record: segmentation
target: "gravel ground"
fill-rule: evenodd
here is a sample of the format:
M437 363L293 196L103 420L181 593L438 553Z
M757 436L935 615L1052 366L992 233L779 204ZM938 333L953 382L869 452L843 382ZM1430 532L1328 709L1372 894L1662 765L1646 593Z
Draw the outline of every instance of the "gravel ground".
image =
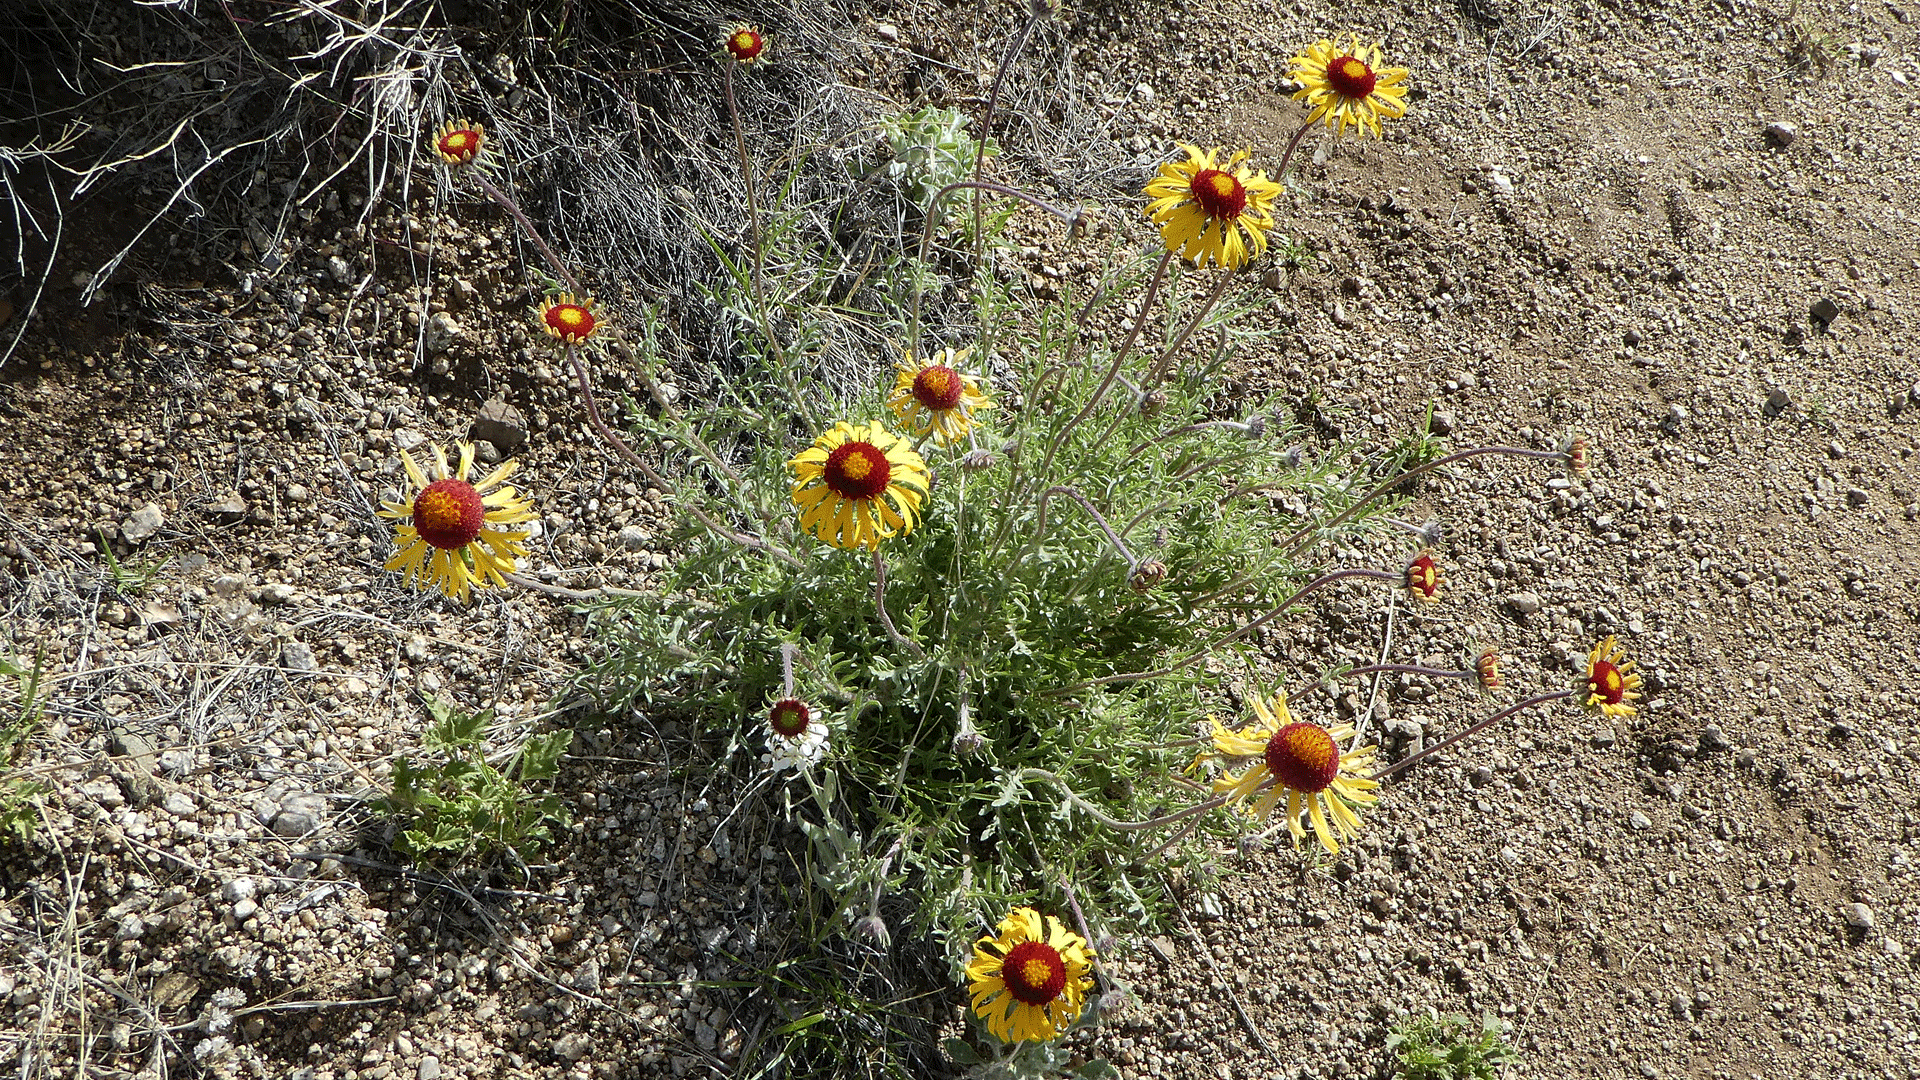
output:
M1619 633L1648 677L1639 717L1600 723L1567 707L1538 709L1400 777L1338 860L1251 844L1219 851L1219 884L1187 892L1176 924L1111 952L1131 999L1089 1044L1132 1077L1373 1076L1388 1023L1405 1012L1498 1012L1525 1058L1514 1074L1669 1077L1913 1076L1920 908L1915 902L1916 598L1910 572L1920 510L1920 366L1911 354L1920 272L1915 185L1920 65L1911 6L1466 5L1460 10L1231 3L1199 13L1119 4L1070 13L1035 44L1036 67L1074 88L1078 123L1106 141L1052 180L1055 196L1118 205L1175 140L1251 146L1271 167L1300 115L1278 83L1292 48L1351 24L1415 70L1412 114L1375 143L1308 138L1300 184L1279 216L1317 258L1264 279L1271 341L1235 371L1236 390L1294 403L1333 439L1405 431L1427 412L1452 443L1546 446L1579 429L1596 445L1593 480L1483 458L1425 486L1414 519L1443 522L1447 602L1418 610L1344 593L1266 641L1276 673L1297 676L1379 651L1455 664L1470 637L1498 643L1514 695L1566 686L1596 636ZM24 767L51 788L41 840L0 854L0 1039L22 1074L293 1076L321 1080L725 1074L775 1015L711 986L788 953L794 841L759 812L735 816L729 762L688 732L571 713L570 678L594 647L572 597L527 589L462 608L412 594L379 569L389 540L372 503L401 483L396 451L473 434L522 459L542 513L530 573L557 590L639 586L674 558L666 501L593 444L549 347L531 337L503 223L423 196L358 226L350 198L317 212L273 276L156 281L82 311L71 288L50 298L0 382L0 602L16 649L46 643L62 681ZM557 786L574 807L574 829L520 880L449 881L382 868L382 825L365 804L426 727L421 697L482 686L503 746L540 724L582 725ZM1015 14L920 6L878 10L851 31L880 80L904 48L937 61L939 92L964 105ZM1408 678L1301 706L1369 716L1393 757L1457 729L1475 707L1459 689ZM1036 227L1022 267L1036 289L1090 265ZM1795 69L1794 42L1833 34L1831 72ZM926 958L857 959L883 983ZM929 1024L951 1021L953 1000L922 1002Z

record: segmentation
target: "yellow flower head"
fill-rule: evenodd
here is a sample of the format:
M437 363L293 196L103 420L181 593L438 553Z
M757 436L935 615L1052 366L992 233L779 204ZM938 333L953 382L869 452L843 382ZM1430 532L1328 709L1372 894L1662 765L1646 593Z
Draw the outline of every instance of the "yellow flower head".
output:
M857 424L841 421L787 463L794 476L790 499L801 512L800 525L823 541L841 549L876 548L881 540L911 531L917 525L933 477L921 456L903 439L878 424Z
M401 455L413 495L406 502L384 502L378 516L408 523L396 525L395 543L399 550L383 568L403 572L409 585L423 579L450 597L466 601L471 586L486 587L506 584L504 575L516 569L516 560L527 555L524 530L503 528L535 519L530 502L502 483L519 467L511 460L503 463L477 484L468 481L474 457L474 445L460 442L458 468L451 468L445 449L434 446L431 474L422 470L405 450Z
M456 166L470 164L483 152L486 144L485 132L482 125L462 119L446 121L435 131L434 150L444 163Z
M599 320L594 309L596 304L592 298L577 299L571 293L562 293L544 302L538 313L541 322L549 335L569 343L582 343L596 331Z
M1143 193L1152 200L1144 214L1160 226L1166 247L1204 268L1210 260L1228 269L1237 269L1265 252L1267 231L1275 227L1270 208L1281 189L1261 171L1249 170L1242 164L1250 152L1240 151L1220 163L1215 160L1218 149L1203 151L1191 145L1180 144L1188 159L1161 164L1158 175L1148 183Z
M999 925L996 937L983 937L975 943L973 959L966 968L973 1011L996 1037L1005 1042L1050 1041L1079 1018L1093 983L1089 973L1096 953L1085 939L1067 929L1056 916L1043 917L1031 907L1014 908Z
M1362 44L1356 33L1343 47L1323 39L1290 60L1289 77L1303 86L1292 97L1306 100L1311 110L1307 123L1321 121L1343 133L1349 124L1378 137L1381 117L1396 118L1405 115L1408 69L1382 66L1382 54L1377 44Z
M1576 691L1583 707L1590 711L1612 717L1632 717L1637 711L1632 702L1638 699L1642 681L1631 660L1627 659L1615 636L1609 635L1593 647L1582 676L1576 680Z
M896 382L886 401L913 437L924 438L930 435L943 446L950 445L966 436L972 425L974 412L992 408L993 404L974 377L960 372L957 366L965 361L970 351L945 349L924 364L899 364Z
M1283 691L1268 703L1251 698L1256 722L1236 732L1214 721L1213 753L1200 755L1228 759L1257 758L1240 775L1226 774L1213 782L1213 790L1243 804L1249 815L1263 818L1272 813L1284 793L1286 824L1297 845L1306 837L1301 816L1309 818L1319 841L1330 854L1339 852L1337 838L1352 839L1361 824L1354 808L1375 802L1377 782L1366 778L1377 750L1372 746L1342 754L1339 743L1354 736L1354 728L1344 725L1329 729L1291 719Z
M764 51L766 43L759 27L745 24L737 24L730 29L723 42L724 49L731 58L743 64L750 64L759 59Z

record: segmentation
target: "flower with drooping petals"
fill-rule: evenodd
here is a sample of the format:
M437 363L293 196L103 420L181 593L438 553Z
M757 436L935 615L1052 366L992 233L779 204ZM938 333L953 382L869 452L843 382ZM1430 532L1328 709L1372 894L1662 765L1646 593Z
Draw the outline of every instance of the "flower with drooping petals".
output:
M1567 442L1565 452L1569 471L1575 476L1582 479L1589 479L1591 465L1589 447L1585 437L1575 436Z
M743 24L737 24L730 28L723 44L726 52L734 60L744 64L750 64L759 59L764 51L766 42L758 26Z
M1381 117L1396 118L1405 115L1408 68L1382 67L1382 54L1377 44L1362 44L1357 34L1351 34L1344 47L1323 39L1290 60L1289 77L1303 86L1292 97L1305 100L1310 108L1308 124L1323 120L1342 135L1349 124L1378 137Z
M798 771L816 764L824 757L830 738L830 732L824 720L814 715L810 707L800 699L786 698L775 703L769 710L766 720L768 751L762 758L763 765L773 772Z
M1261 171L1250 170L1241 164L1251 155L1245 149L1218 163L1214 158L1220 149L1204 151L1192 145L1180 144L1188 159L1162 164L1157 175L1143 191L1151 200L1144 214L1160 226L1165 247L1204 268L1211 261L1235 270L1266 251L1266 232L1273 228L1272 204L1282 189Z
M595 301L591 298L576 298L572 293L561 293L545 301L539 311L539 319L549 335L571 344L584 343L595 331L600 323L594 309Z
M409 585L423 579L450 597L467 601L470 587L505 586L505 574L515 571L518 559L527 555L524 530L504 528L536 519L530 502L502 483L519 467L509 459L476 484L468 481L475 453L472 443L461 442L457 469L450 467L445 449L434 446L431 475L421 469L407 451L400 454L414 495L405 502L384 502L378 516L408 523L396 525L395 544L400 550L383 565L386 570L403 572Z
M982 390L977 379L958 370L971 350L944 349L924 364L899 364L896 384L885 401L914 438L932 437L943 446L951 445L966 435L974 423L973 413L993 407L993 403Z
M1627 659L1615 636L1609 635L1594 646L1581 677L1576 680L1576 696L1588 711L1612 717L1632 717L1637 711L1632 702L1638 699L1642 681L1631 660Z
M1479 684L1483 692L1489 695L1497 695L1503 686L1499 666L1501 657L1495 649L1487 648L1480 651L1475 658L1474 669Z
M462 119L446 121L436 130L434 138L434 150L444 163L459 166L473 163L484 150L486 145L484 126Z
M1339 744L1355 735L1353 727L1342 725L1330 729L1291 719L1284 691L1275 694L1270 705L1256 697L1250 699L1256 722L1236 732L1214 721L1212 756L1222 759L1255 759L1239 776L1229 773L1212 782L1213 791L1241 803L1251 816L1267 817L1285 795L1285 820L1297 846L1305 837L1302 816L1308 817L1320 842L1329 853L1338 853L1338 840L1356 836L1360 822L1354 808L1375 802L1376 781L1365 778L1377 750L1371 746L1342 754Z
M1041 915L1031 907L1014 908L998 927L997 936L979 938L967 969L972 1010L995 1036L1005 1042L1051 1041L1079 1018L1094 981L1089 977L1095 953L1086 940L1066 928L1058 917Z
M1408 565L1405 572L1405 582L1409 593L1417 600L1424 603L1438 603L1442 576L1430 549L1421 551Z
M906 441L879 424L857 424L841 421L787 463L794 475L790 498L801 511L800 525L828 544L844 549L877 548L881 540L911 532L917 524L931 486L931 475L923 459Z

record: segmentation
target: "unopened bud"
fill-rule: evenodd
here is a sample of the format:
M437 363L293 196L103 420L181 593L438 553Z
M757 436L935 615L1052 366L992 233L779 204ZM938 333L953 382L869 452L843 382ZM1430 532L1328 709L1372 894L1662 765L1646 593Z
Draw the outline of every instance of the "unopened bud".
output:
M1248 419L1245 423L1245 435L1249 440L1262 438L1266 431L1266 417L1256 414Z
M1137 564L1130 577L1130 586L1138 593L1146 593L1162 581L1168 573L1168 567L1162 560L1150 559Z
M1168 398L1164 391L1153 389L1140 395L1138 406L1140 414L1151 416L1156 415L1162 411L1167 403Z
M1588 445L1584 438L1576 436L1570 440L1565 451L1569 469L1574 475L1583 479L1589 478L1591 465Z
M982 471L990 468L998 464L999 458L993 451L983 448L976 448L961 456L959 463L961 468L968 471Z
M853 926L854 936L870 941L883 952L890 948L891 938L889 929L885 921L876 914L871 914L858 919Z
M951 740L950 750L957 757L971 757L980 752L987 742L986 738L975 729L969 720L963 723L961 728Z

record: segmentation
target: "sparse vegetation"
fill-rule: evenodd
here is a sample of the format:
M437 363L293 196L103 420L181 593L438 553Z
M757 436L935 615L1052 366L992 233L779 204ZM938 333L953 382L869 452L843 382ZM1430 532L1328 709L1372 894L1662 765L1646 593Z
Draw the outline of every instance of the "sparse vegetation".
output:
M537 794L530 785L552 780L573 733L565 730L532 735L498 767L489 760L487 734L493 720L492 710L466 711L444 699L431 699L425 704L433 719L421 749L434 760L418 764L404 755L394 762L391 793L382 801L382 809L397 818L400 828L399 848L424 862L451 865L499 860L522 863L554 839L554 828L566 826L571 813L555 793Z

